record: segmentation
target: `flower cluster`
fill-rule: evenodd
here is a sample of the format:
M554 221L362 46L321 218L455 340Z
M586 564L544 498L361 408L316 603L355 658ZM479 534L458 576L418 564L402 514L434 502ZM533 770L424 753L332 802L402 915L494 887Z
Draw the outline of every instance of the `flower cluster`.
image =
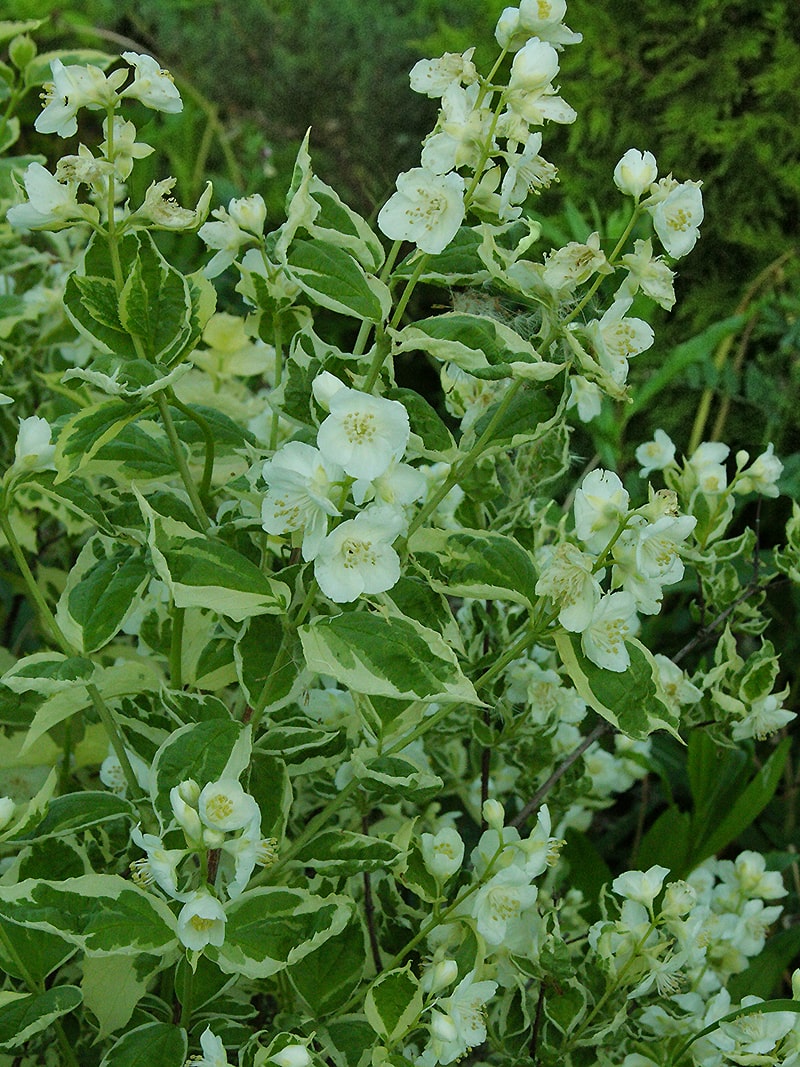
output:
M664 586L677 583L685 572L680 549L696 525L694 516L678 514L676 494L652 494L647 504L637 509L629 508L629 496L617 474L597 469L586 476L574 496L575 535L581 546L566 540L541 552L541 572L535 592L552 600L559 623L569 632L580 633L584 654L601 667L621 673L631 662L624 639L635 635L638 613L655 614L660 610ZM604 592L601 582L611 563L611 591Z
M262 525L269 534L295 536L305 560L314 562L314 574L324 594L336 602L349 602L361 595L379 593L392 587L400 576L400 559L391 545L407 526L403 508L424 496L427 488L421 472L401 461L411 434L407 412L400 402L370 395L348 387L325 371L314 381L315 397L329 412L317 431L317 447L297 441L288 442L263 464L262 475L269 489L262 503ZM349 492L356 505L368 505L353 518L342 520L328 533L329 519L340 517Z
M221 945L224 940L226 919L223 898L234 899L244 891L256 865L268 865L274 861L276 841L261 837L261 813L253 797L245 791L235 778L212 781L201 787L193 780L184 781L169 791L173 820L159 835L144 833L137 826L131 832L132 839L147 856L131 864L134 881L141 886L155 884L171 899L182 902L183 906L177 918L177 934L183 945L191 951L201 951L207 945ZM164 839L182 831L184 840L183 847L166 848ZM202 875L198 883L197 857Z

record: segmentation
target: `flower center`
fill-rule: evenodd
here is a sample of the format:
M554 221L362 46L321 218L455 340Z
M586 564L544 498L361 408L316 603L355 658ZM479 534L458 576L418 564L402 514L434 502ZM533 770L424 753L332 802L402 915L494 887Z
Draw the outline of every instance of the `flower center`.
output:
M198 915L193 915L189 921L194 930L200 933L204 933L211 929L214 923L213 919L208 918Z
M227 819L234 812L234 805L232 800L227 795L220 793L209 798L206 806L209 816L217 821Z
M344 417L344 427L345 433L351 443L361 445L370 443L376 437L375 419L374 415L369 413L351 413Z
M692 224L691 219L691 214L682 208L677 208L667 220L668 227L676 231L683 232L690 228Z
M366 565L375 566L376 559L371 542L360 541L349 537L344 543L342 549L342 554L345 568L350 569Z

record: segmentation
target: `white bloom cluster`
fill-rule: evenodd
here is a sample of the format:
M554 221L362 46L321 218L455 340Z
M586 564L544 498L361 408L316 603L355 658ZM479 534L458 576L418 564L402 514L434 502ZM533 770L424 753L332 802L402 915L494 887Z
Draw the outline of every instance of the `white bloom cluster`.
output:
M731 976L741 972L764 947L767 930L780 916L781 906L767 903L787 895L779 873L767 871L764 859L759 853L743 852L734 861L709 859L685 879L664 883L669 869L655 865L647 871L627 871L612 882L612 891L622 898L619 919L596 922L589 930L589 944L629 988L628 998L635 1001L655 990L678 1008L688 1008L688 1001L697 1001L691 1012L694 1026L704 1015L703 1003L719 991ZM643 1024L661 1034L670 1015L661 1004L646 1009L641 1018Z
M221 895L233 900L244 891L256 865L267 865L274 862L276 841L261 837L261 813L255 800L235 778L223 778L200 787L193 779L185 780L169 792L174 820L158 835L145 833L137 826L131 832L132 840L146 853L146 857L131 864L134 881L143 886L155 884L170 898L182 902L183 906L177 918L177 933L182 944L192 951L200 951L207 945L222 945L224 938L226 917ZM175 838L179 830L183 836L183 847L165 848L165 837ZM201 857L202 880L198 882L197 856Z
M648 504L631 511L629 497L616 473L598 469L588 474L575 494L574 509L575 533L583 548L567 541L540 553L541 570L535 592L552 600L562 627L581 636L583 651L597 665L613 671L624 672L630 661L624 638L635 633L638 612L655 615L660 609L664 586L680 581L684 570L680 549L694 528L697 519L689 515L679 515L671 502L652 493ZM613 563L610 591L605 593L602 586L606 563Z
M116 113L126 100L135 100L152 110L175 114L183 108L180 94L171 77L152 57L128 51L121 55L128 65L106 75L98 66L66 65L58 58L51 60L52 82L44 86L44 107L34 123L37 132L69 138L78 132L77 113L82 109L106 111L103 127L104 138L96 155L82 143L76 155L62 157L53 175L38 162L30 163L23 175L25 202L10 207L6 218L16 229L56 231L83 222L100 229L110 202L115 205L125 193L124 182L130 177L134 160L144 158L154 150L149 145L136 142L136 126ZM180 230L199 227L207 214L211 195L210 182L194 209L181 208L170 195L176 179L168 178L151 183L139 208L132 211L128 205L114 207L117 232L138 228ZM77 198L82 185L87 187L91 203Z
M582 39L563 24L566 0L548 3L523 0L517 8L505 8L497 25L496 37L504 51L514 52L508 86L502 90L481 76L472 60L474 48L462 54L447 53L436 59L419 60L410 73L411 89L442 102L437 124L424 143L419 167L399 175L396 191L380 211L377 225L388 238L413 242L423 253L441 253L453 240L471 203L490 211L504 223L518 218L528 194L546 187L557 178L556 168L540 155L542 137L536 128L548 121L571 124L577 114L559 95L554 83L559 71L558 49Z
M351 602L361 595L379 593L391 588L400 577L400 561L392 545L407 525L403 508L426 495L427 486L422 473L401 461L411 434L407 412L400 402L367 394L347 386L325 371L314 382L315 396L330 411L319 427L316 447L302 442L288 442L263 464L262 475L269 488L262 505L262 526L270 535L292 535L300 543L303 559L314 562L315 576L324 594L337 602ZM353 519L344 519L328 533L328 519L339 517L349 490L356 505L368 504Z

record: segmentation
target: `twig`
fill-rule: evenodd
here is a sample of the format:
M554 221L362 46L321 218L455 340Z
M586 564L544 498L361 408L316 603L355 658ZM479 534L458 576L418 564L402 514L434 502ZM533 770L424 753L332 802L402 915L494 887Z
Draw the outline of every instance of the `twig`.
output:
M560 779L596 740L612 729L611 724L603 720L582 741L570 755L553 772L518 814L510 822L510 826L519 827L538 807L543 799Z

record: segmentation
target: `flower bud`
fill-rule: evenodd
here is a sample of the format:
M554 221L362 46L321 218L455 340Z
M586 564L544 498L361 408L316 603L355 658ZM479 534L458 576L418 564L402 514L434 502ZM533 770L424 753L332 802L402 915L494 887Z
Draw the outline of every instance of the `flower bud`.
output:
M504 807L497 800L489 798L485 801L482 808L482 816L489 828L494 829L501 832L504 825L505 817Z
M247 197L231 200L228 209L230 216L240 228L257 236L262 235L266 218L266 206L262 197L257 193Z
M431 1032L434 1037L444 1042L450 1042L455 1040L458 1035L458 1030L455 1023L451 1017L435 1010L431 1015Z
M657 178L657 163L651 152L641 152L635 149L628 149L615 167L613 178L618 189L625 194L639 199L643 194Z
M307 1048L303 1045L299 1044L290 1044L285 1047L270 1057L270 1061L277 1064L280 1067L308 1067L312 1060Z
M0 830L3 830L12 820L16 806L14 801L9 796L4 796L0 798Z
M326 371L322 371L315 378L312 384L312 389L316 402L326 411L330 411L330 403L335 394L345 387L343 383L331 373Z
M423 860L427 869L438 881L443 882L450 878L460 868L464 854L464 844L457 831L451 827L445 827L435 835L424 833L420 836Z
M445 959L434 965L428 973L428 979L427 986L430 993L437 993L451 984L457 976L458 972L458 966L455 960L451 959Z

